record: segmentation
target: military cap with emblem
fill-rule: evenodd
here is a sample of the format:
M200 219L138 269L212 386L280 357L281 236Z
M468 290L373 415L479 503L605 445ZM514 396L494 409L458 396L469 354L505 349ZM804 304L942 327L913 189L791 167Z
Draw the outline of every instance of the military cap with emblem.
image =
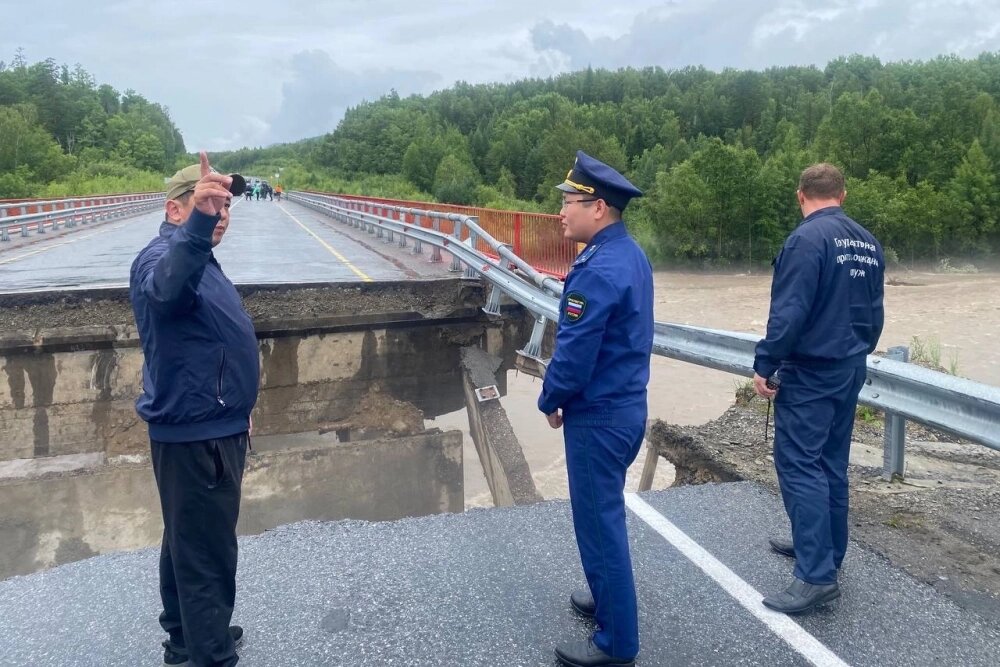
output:
M643 193L614 168L578 150L573 169L568 173L564 182L555 187L565 192L590 195L596 199L603 199L608 205L622 211L632 198L640 197Z

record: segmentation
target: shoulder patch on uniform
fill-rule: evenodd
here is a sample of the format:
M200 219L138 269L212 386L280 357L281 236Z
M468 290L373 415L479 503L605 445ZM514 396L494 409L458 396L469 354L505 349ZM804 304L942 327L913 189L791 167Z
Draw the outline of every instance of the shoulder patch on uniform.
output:
M573 263L573 266L581 265L587 262L596 252L600 248L602 244L598 243L600 244L593 245L587 248L577 257Z
M570 322L575 322L582 318L586 309L587 303L586 297L581 292L571 292L566 297L564 313L566 320Z

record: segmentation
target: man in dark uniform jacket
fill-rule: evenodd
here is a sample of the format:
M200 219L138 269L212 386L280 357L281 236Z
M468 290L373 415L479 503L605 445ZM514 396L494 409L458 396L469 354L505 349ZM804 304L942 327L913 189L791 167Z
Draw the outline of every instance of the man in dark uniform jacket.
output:
M233 178L212 172L204 152L199 163L178 171L167 184L164 220L157 235L138 255L131 266L130 296L144 356L142 393L135 403L139 416L148 423L153 471L159 492L164 524L159 570L162 611L159 622L169 638L164 644L164 665L232 666L239 660L235 650L244 637L241 627L228 627L234 607L237 558L236 529L252 407L256 402L259 383L259 353L254 327L234 286L224 274L212 251L228 229Z
M804 219L788 238L775 262L766 337L756 345L754 388L764 398L775 397L774 461L785 508L791 524L793 541L771 540L772 549L795 558L794 581L785 591L764 598L764 605L779 612L798 613L840 597L837 575L848 544L848 463L857 398L866 377L866 356L874 351L883 327L884 263L882 248L872 234L847 216L841 207L846 194L842 173L830 164L815 164L802 172L797 196Z
M633 665L639 649L637 606L626 526L624 491L626 470L635 458L642 443L647 415L647 391L653 336L653 296L651 267L644 253L627 232L620 215L630 199L643 194L613 168L579 151L574 167L558 188L564 192L560 216L566 238L586 244L567 275L561 300L554 355L547 368L538 405L552 428L563 427L574 529L589 590L572 593L571 604L581 614L595 618L598 628L590 640L557 646L555 655L563 664L579 667L606 665Z

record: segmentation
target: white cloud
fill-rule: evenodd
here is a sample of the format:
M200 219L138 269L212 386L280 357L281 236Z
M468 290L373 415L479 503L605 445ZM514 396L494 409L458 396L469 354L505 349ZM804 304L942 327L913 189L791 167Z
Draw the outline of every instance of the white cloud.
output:
M169 108L189 148L221 149L293 140L332 131L346 108L396 89L402 94L431 92L460 80L475 83L542 77L585 67L660 66L671 69L694 65L756 69L791 64L823 64L836 57L857 52L887 60L928 59L945 52L971 58L983 51L1000 51L1000 4L992 0L639 0L616 4L593 0L510 0L502 5L483 0L457 4L448 0L331 0L244 1L236 5L178 0L156 3L145 0L96 1L84 6L70 0L50 0L40 3L0 0L0 16L18 29L0 59L9 61L20 44L31 62L51 57L70 66L79 62L100 82L135 91Z

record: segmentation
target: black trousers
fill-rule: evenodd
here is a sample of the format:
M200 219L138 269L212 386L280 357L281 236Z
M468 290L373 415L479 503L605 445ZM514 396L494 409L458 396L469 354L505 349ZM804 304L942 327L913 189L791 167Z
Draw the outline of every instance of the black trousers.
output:
M173 644L187 649L191 663L200 667L236 665L238 658L228 629L235 603L235 579L238 560L236 530L248 438L246 432L223 438L183 443L164 443L151 440L151 459L160 497L164 526L159 567L161 600L164 607L159 622Z

